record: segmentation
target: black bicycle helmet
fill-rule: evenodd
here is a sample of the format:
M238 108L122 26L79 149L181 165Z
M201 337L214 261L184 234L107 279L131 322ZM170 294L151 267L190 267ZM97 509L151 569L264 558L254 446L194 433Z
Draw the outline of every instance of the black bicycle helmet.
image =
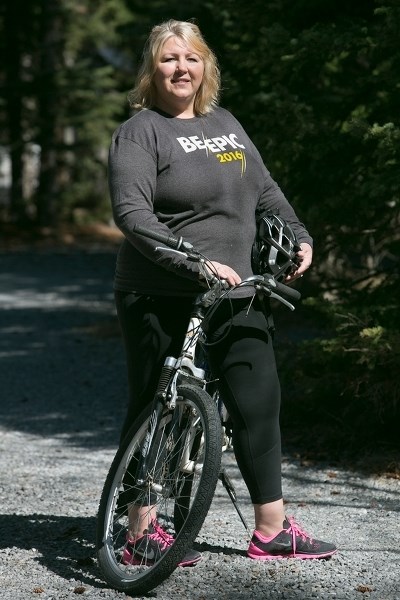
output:
M300 249L296 236L293 230L282 218L275 214L267 213L260 216L257 220L257 232L252 251L252 266L255 274L270 274L278 281L284 280L286 277L297 269L298 265L297 253Z

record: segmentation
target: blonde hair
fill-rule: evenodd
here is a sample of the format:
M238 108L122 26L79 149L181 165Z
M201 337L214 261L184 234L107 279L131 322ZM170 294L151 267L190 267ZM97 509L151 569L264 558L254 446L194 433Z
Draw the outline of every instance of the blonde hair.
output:
M195 98L194 111L196 115L203 115L209 113L218 103L220 88L220 72L216 57L205 41L197 25L192 22L169 20L153 27L144 48L142 62L137 77L135 86L128 96L131 107L138 109L154 107L156 98L156 92L153 79L164 44L170 37L177 37L192 47L202 60L204 64L204 72L203 79Z

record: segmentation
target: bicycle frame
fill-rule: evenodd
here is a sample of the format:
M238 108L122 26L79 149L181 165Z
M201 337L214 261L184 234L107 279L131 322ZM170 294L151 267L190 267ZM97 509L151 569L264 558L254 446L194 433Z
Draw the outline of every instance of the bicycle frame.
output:
M203 332L201 326L205 316L205 309L210 306L223 295L222 291L227 289L221 281L216 280L207 291L198 295L193 304L193 309L187 329L181 351L178 357L167 357L162 368L152 408L148 429L145 436L136 474L136 485L143 488L148 485L147 476L147 468L155 433L162 417L165 407L172 411L176 408L178 382L183 380L187 382L194 383L204 389L207 383L205 370L195 364L196 350L199 340ZM255 290L259 289L265 291L265 284L264 277L256 275L249 278L243 283L253 285ZM267 287L270 297L278 299L287 306L293 310L293 305ZM152 482L153 491L159 491L156 483ZM189 446L186 453L190 452Z

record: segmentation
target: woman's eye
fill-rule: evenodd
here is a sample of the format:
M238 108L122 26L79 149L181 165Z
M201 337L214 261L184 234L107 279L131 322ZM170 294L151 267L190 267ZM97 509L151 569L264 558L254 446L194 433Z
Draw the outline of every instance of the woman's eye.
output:
M179 59L175 58L177 57L168 56L164 56L163 58L162 56L161 62L166 63L170 62L174 62ZM198 57L194 56L185 57L187 62L197 63L201 60Z

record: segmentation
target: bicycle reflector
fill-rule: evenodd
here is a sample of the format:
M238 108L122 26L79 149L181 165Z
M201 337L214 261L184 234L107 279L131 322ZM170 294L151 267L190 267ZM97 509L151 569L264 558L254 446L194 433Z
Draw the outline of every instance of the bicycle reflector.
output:
M253 244L252 253L252 266L255 274L269 274L273 276L275 280L282 281L298 267L297 253L300 249L296 236L293 230L282 218L277 215L267 213L261 216L257 222L257 229L256 238Z

